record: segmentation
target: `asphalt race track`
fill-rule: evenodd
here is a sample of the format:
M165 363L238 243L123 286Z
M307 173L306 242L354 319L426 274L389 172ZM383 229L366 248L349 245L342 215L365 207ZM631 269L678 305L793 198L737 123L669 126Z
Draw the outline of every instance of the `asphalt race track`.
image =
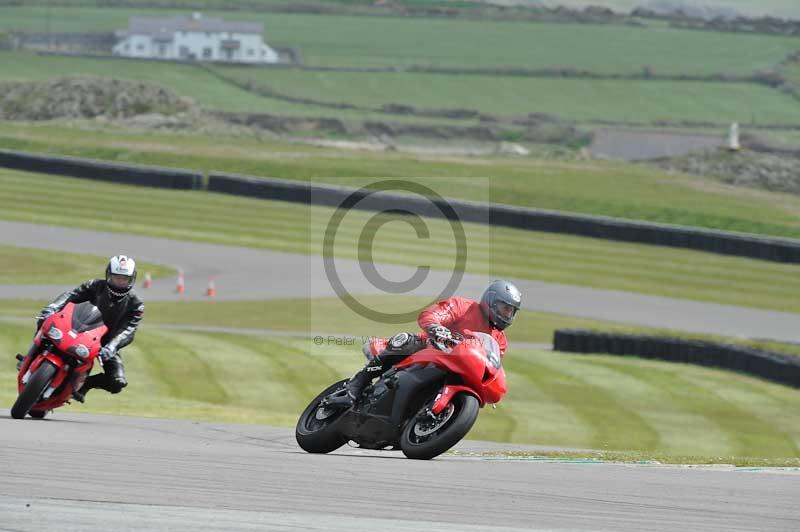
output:
M297 446L291 429L70 413L79 408L64 408L43 421L10 419L7 404L0 413L0 532L114 530L223 531L290 530L475 531L479 530L640 531L800 531L800 469L747 469L728 467L686 467L511 459L476 455L480 452L542 448L466 441L455 448L460 453L425 462L406 460L401 453L368 451L345 447L329 455L308 455ZM139 259L184 269L188 293L178 297L174 292L175 279L157 279L153 288L143 292L144 300L200 300L208 278L214 276L220 300L334 296L319 257L0 221L0 244L103 255L124 251ZM525 309L694 331L800 341L796 315L535 282L524 280ZM0 298L23 297L49 299L72 286L0 286ZM382 293L364 282L357 261L337 261L337 268L347 287L358 286L358 293ZM415 293L434 296L450 276L445 272L433 272ZM488 279L477 275L465 275L457 293L478 296ZM379 264L378 269L389 279L409 278L413 268Z
M95 530L244 531L267 530L374 530L397 531L438 530L476 531L481 530L664 531L687 530L718 531L800 531L800 470L737 470L725 466L706 468L530 461L448 455L431 461L410 461L397 452L364 451L347 447L328 455L309 455L298 449L291 429L65 413L61 411L48 420L11 420L6 413L0 417L0 531L45 530L72 531ZM516 446L466 441L457 448L463 453Z
M156 279L151 289L140 291L145 301L186 299L202 300L209 278L214 277L218 299L241 300L335 296L335 292L327 278L321 257L244 248L14 222L0 221L0 244L97 255L110 255L122 251L138 259L181 268L185 274L186 293L180 296L175 293L175 279ZM530 310L646 326L722 335L800 342L800 328L795 314L738 307L532 281L515 280L524 293L523 308ZM354 294L386 294L365 280L360 263L354 260L336 260L336 267L344 285ZM17 298L50 299L75 285L0 285L0 299ZM434 297L451 277L450 272L432 271L420 287L409 293ZM490 280L487 276L466 274L455 293L478 297ZM410 278L416 268L382 264L376 267L386 278L398 281Z

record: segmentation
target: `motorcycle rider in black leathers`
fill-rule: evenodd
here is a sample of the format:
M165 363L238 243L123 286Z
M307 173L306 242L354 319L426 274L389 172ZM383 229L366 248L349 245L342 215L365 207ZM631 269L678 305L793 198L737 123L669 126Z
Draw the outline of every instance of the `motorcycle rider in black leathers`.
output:
M132 289L136 278L136 267L134 259L123 255L116 255L110 259L105 271L105 279L90 280L70 291L62 294L42 310L37 321L37 330L48 316L59 311L68 303L79 303L88 301L97 307L108 330L101 340L102 347L99 354L103 367L103 373L91 375L79 391L73 393L73 398L80 402L84 401L85 395L91 388L101 388L113 394L119 393L127 384L122 361L119 350L130 344L143 317L144 304ZM33 345L26 355L28 357L36 354L37 347ZM18 371L24 359L18 354Z

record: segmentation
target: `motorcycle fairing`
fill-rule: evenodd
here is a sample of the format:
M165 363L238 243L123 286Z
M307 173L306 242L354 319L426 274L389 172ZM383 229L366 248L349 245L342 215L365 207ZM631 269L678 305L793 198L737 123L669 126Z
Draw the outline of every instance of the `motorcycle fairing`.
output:
M339 422L338 431L365 448L381 448L396 444L402 431L404 422L409 416L409 410L421 408L422 404L417 405L421 398L428 397L443 383L446 373L434 365L413 365L400 371L389 370L372 387L368 394L356 408L346 413Z

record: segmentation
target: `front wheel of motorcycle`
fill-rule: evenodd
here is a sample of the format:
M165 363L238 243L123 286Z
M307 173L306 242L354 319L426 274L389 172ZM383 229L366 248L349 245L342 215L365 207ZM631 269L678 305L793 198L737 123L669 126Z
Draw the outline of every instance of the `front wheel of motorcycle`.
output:
M406 457L413 459L429 460L446 451L456 444L469 432L477 418L479 410L479 400L474 396L467 393L460 393L455 396L447 407L437 415L429 410L430 404L426 405L418 414L407 423L402 433L400 441L401 448Z
M52 381L56 373L57 369L50 361L44 360L30 378L15 402L11 409L11 416L15 419L23 419L30 411L33 406L38 401L42 394Z
M342 380L328 387L310 402L298 420L296 427L296 441L301 448L310 453L328 453L337 449L346 443L347 439L336 431L335 422L346 409L334 409L322 407L320 403L327 396L342 387L346 380Z

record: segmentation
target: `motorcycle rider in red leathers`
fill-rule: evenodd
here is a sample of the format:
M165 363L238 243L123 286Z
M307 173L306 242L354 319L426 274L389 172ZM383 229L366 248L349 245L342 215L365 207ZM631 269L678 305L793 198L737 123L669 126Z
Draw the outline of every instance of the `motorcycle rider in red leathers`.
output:
M418 324L425 332L416 334L404 332L395 335L389 339L384 350L369 360L366 365L347 382L344 389L334 393L326 399L327 404L348 407L355 404L367 384L401 360L426 347L428 339L446 340L452 337L452 332L462 333L466 330L490 334L498 343L503 356L507 349L507 340L504 330L512 324L515 315L521 304L521 292L512 282L501 280L495 280L485 290L479 302L461 297L453 297L436 303L423 310L418 317ZM370 341L364 344L364 355L370 358Z

